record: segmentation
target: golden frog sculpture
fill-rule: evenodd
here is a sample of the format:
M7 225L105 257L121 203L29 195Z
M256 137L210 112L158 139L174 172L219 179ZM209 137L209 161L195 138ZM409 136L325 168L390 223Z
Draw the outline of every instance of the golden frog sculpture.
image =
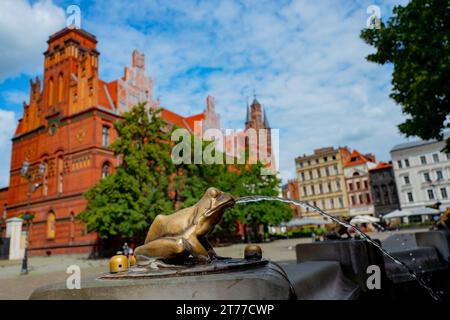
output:
M151 259L161 260L165 262L178 263L186 261L191 254L197 263L207 263L214 259L220 258L216 254L206 237L220 221L226 209L235 205L235 199L229 194L221 191L216 188L211 187L206 192L202 198L193 206L180 210L170 215L158 215L153 222L148 231L144 244L135 249L134 254L137 258L138 265L142 265L143 261Z

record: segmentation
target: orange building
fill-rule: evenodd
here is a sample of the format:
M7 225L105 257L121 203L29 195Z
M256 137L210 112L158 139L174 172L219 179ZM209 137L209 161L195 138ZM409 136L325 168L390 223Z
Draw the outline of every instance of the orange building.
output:
M12 142L12 151L9 188L0 189L0 205L5 217L15 217L25 212L27 207L28 179L21 175L21 168L26 159L29 163L29 173L35 189L31 194L31 210L35 215L30 230L30 255L62 253L86 253L91 251L97 242L97 234L87 233L84 225L77 222L74 218L86 207L86 201L82 195L89 188L111 172L119 161L107 147L117 136L112 124L121 118L121 114L138 102L145 101L149 107L159 107L159 103L154 101L152 95L153 83L151 79L145 76L145 56L136 51L133 52L132 65L126 68L123 78L110 82L101 81L98 74L99 54L96 48L97 41L95 36L81 29L72 29L66 28L49 37L48 48L44 55L44 68L42 84L38 76L35 81L30 81L30 103L23 103L23 118L19 120ZM205 112L186 118L164 108L161 116L170 124L185 128L192 132L194 120L202 120L206 126L220 126L219 119L214 110L214 100L208 96ZM40 165L44 169L41 174L38 169Z
M348 197L349 209L350 216L363 215L375 215L374 206L371 192L369 170L370 170L376 167L376 160L374 155L370 153L368 154L362 154L356 150L353 150L349 158L344 164L344 172Z

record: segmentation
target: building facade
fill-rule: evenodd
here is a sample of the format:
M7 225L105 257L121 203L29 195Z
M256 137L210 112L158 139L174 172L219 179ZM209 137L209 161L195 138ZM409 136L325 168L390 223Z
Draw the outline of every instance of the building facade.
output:
M225 136L224 143L224 150L226 155L235 158L242 163L244 163L246 152L248 152L248 163L253 164L257 163L258 160L264 164L264 170L268 170L264 174L276 174L276 160L272 148L272 132L265 109L255 97L251 105L247 105L246 114L245 128L243 131L235 132L229 135Z
M391 163L380 162L376 167L369 170L369 177L373 201L374 205L375 215L382 216L388 213L400 208L399 203L393 168Z
M296 200L300 200L300 196L298 187L298 183L296 179L290 179L292 180L288 180L288 182L282 186L282 194L283 198L287 199ZM301 211L299 207L294 205L290 205L293 211L294 218L297 218L301 217Z
M72 29L66 28L49 37L47 50L44 54L44 69L42 82L38 76L35 81L30 81L30 103L23 103L23 117L19 120L12 142L12 150L9 187L0 189L0 203L3 216L9 218L19 216L27 211L28 200L27 193L32 183L35 187L31 193L30 210L35 216L30 228L30 238L29 247L31 255L62 253L90 253L98 241L96 233L87 233L85 227L74 218L85 209L86 201L82 194L100 180L112 172L120 162L107 147L117 137L113 126L114 122L121 119L121 114L138 102L145 102L149 108L160 106L152 98L153 81L145 75L145 56L137 51L133 52L131 66L126 67L124 76L120 79L109 82L102 81L98 76L99 54L96 48L97 41L95 36L81 29ZM194 121L204 121L210 126L220 125L214 110L214 103L212 97L208 97L206 111L191 117L183 117L165 108L162 109L162 117L170 125L177 125L193 132ZM20 173L25 162L29 164L29 180Z
M421 208L439 203L442 210L450 206L450 155L442 152L445 145L445 141L439 142L435 140L425 141L420 140L397 145L390 151L394 169L395 178L401 209L412 209Z
M313 154L300 156L295 159L296 165L298 189L300 199L308 202L324 210L333 215L338 216L348 214L349 209L347 191L345 187L344 167L343 164L349 158L349 150L346 148L339 148L327 147L315 150ZM301 209L301 215L306 217L311 216L317 216L318 214L309 210Z
M374 154L362 154L356 150L353 150L349 158L344 164L344 169L345 183L348 195L349 211L349 216L364 215L374 215L375 211L371 192L370 183L369 170L376 167L376 160Z

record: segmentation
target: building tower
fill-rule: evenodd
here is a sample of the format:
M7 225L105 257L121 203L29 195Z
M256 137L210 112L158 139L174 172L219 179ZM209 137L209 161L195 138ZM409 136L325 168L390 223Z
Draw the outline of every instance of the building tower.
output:
M82 195L86 190L112 171L117 160L107 146L115 137L113 122L120 119L109 96L108 84L98 79L98 61L99 53L96 49L97 40L95 36L81 29L73 29L65 28L49 37L47 49L44 53L44 68L42 86L39 78L30 82L30 104L23 103L23 117L19 122L12 140L12 154L8 195L8 217L17 216L27 211L29 180L21 175L21 169L26 160L29 164L29 175L35 188L31 192L30 209L35 215L30 231L30 254L83 252L93 247L97 234L88 234L83 225L75 222L76 215L84 209L86 202ZM38 171L43 166L45 170Z
M256 149L258 153L258 159L262 161L268 167L275 170L275 161L274 156L272 153L272 143L271 130L266 112L255 96L251 105L247 107L245 127L245 131L247 134L246 146L251 148L253 143L256 143ZM256 135L254 138L250 132L250 131L254 131ZM261 156L266 157L266 159L261 159ZM249 160L255 160L250 158Z

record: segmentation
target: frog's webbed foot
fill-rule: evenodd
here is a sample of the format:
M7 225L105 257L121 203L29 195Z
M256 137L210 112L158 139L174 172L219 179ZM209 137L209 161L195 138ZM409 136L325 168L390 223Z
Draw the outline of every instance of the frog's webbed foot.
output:
M149 257L142 255L137 255L136 258L138 262L137 265L140 267L148 267L156 270L166 268L183 268L183 266L174 264L167 263L160 258L150 257Z
M211 258L206 254L201 254L198 249L200 249L200 248L195 249L187 239L182 238L183 244L187 252L192 255L195 261L199 264L206 264L211 262ZM201 249L202 249L204 250L202 246Z
M212 249L208 250L208 256L209 256L211 260L222 260L233 259L230 257L225 257L217 255L217 253L211 248Z
M224 257L217 255L217 254L210 243L206 238L202 238L200 241L203 246L207 249L208 256L209 256L211 260L224 260L231 259L231 257Z

